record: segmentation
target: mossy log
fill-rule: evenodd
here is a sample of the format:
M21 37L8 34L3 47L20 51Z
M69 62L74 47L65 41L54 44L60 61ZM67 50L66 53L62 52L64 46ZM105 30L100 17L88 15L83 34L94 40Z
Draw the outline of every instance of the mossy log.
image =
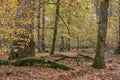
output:
M0 66L3 65L7 65L11 64L9 61L5 60L0 60Z
M67 66L67 65L53 61L48 60L47 62L45 59L46 58L40 58L31 57L27 58L23 58L16 60L18 61L12 62L1 60L0 61L0 65L9 65L10 64L16 66L33 66L35 64L40 64L44 67L57 69L68 70L75 70L75 69ZM47 65L47 66L46 67L46 65Z
M45 64L45 62L46 64L45 59L41 58L36 58L32 57L34 58L31 57L29 58L23 58L19 59L15 62L12 64L15 66L26 66L30 65L31 66L35 64L36 63L40 64L38 63L42 64Z
M67 66L61 63L60 63L53 61L48 61L49 64L50 62L50 66L48 67L56 69L69 70L75 70L75 69Z
M74 68L68 67L68 66L61 63L60 63L53 61L48 61L50 60L47 61L43 58L36 58L32 57L34 58L25 58L19 59L15 62L12 64L15 66L29 66L27 65L32 66L36 63L44 65L43 66L47 64L48 66L46 67L51 68L57 69L68 70L74 70Z

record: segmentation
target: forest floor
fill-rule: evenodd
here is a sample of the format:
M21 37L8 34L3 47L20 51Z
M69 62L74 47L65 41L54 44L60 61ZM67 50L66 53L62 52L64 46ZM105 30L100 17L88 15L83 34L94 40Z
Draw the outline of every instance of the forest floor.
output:
M26 66L16 67L11 65L7 66L0 66L0 80L120 80L120 57L119 55L111 54L106 53L105 58L106 65L106 69L95 69L92 67L91 66L93 62L94 61L86 58L81 58L84 59L80 62L78 62L74 59L72 58L68 58L58 61L61 63L63 63L71 67L75 68L75 70L68 71L57 69L48 68L42 67L38 65L30 66ZM78 55L75 53L77 53L76 51L73 51L69 52L63 52L58 54L63 54L68 56L72 56L71 57ZM41 56L45 56L50 55L47 53L39 53L35 56L39 57ZM4 56L0 56L0 58L4 58L5 60L5 57ZM48 59L54 59L54 57L50 58Z

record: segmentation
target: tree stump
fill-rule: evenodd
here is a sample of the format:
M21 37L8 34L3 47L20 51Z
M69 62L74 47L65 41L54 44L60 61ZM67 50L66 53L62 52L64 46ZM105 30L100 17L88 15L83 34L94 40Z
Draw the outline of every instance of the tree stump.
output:
M31 57L35 56L35 42L27 36L25 35L21 35L20 37L13 41L11 46L10 49L10 54L8 59L17 59L22 58Z

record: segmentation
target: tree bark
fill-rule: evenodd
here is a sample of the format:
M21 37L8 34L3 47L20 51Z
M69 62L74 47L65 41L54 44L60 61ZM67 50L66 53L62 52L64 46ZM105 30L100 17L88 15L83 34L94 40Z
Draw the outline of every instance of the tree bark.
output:
M34 27L34 16L32 16L31 24L29 33L31 34L31 38L34 42L34 35L32 31L33 31ZM33 11L32 14L33 15L34 15Z
M119 39L118 46L117 53L120 54L120 0L119 1L118 7L119 9L119 14L118 12L119 20L119 26L118 24L119 28Z
M68 51L70 51L70 38L68 38Z
M71 22L71 16L69 14L68 21L68 26L70 26ZM70 50L70 38L68 38L68 47L67 48L69 52ZM69 9L68 12L70 12Z
M65 37L61 36L61 39L60 50L58 51L63 52L64 52L65 46L64 41L65 43L64 38Z
M41 23L41 0L38 0L38 4L39 3L37 7L37 17L38 21L37 26L37 46L38 52L41 52L41 37L40 33Z
M77 52L79 49L79 37L77 37Z
M100 7L99 4L100 6L99 1L100 0L96 0L96 16L98 16L99 18L100 12Z
M102 2L101 0L100 9L99 26L98 37L97 41L96 54L95 59L93 65L93 67L98 69L102 69L106 67L105 64L104 57L105 47L105 43L107 32L107 26L108 16L108 12L109 0L104 0Z
M43 53L45 50L45 4L43 4L42 11L42 34L41 38L42 36L41 41L41 48Z
M53 36L52 45L50 54L51 56L54 55L55 51L55 47L57 34L58 22L59 18L59 14L60 4L60 0L57 0L56 9L56 10L55 23Z
M120 55L120 0L119 1L119 42L118 47L119 53Z

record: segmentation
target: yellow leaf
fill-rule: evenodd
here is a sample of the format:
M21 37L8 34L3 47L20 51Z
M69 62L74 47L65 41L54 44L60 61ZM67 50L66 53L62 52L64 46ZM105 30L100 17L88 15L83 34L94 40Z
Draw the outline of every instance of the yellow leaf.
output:
M7 76L7 79L5 80L10 80Z

